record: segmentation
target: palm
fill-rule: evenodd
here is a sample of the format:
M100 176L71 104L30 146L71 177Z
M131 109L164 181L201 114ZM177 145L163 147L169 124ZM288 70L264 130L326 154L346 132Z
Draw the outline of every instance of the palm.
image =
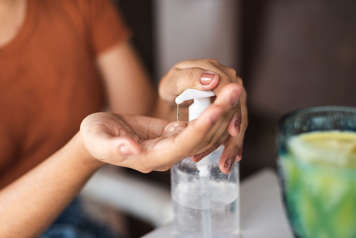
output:
M220 94L212 105L196 120L187 124L183 122L174 122L170 123L159 119L141 116L120 116L110 113L99 113L93 114L84 119L81 125L81 133L85 145L87 149L92 156L106 163L135 169L144 172L149 172L153 170L166 170L185 157L211 149L218 142L217 138L222 138L226 130L225 126L221 127L220 123L214 123L223 117L229 116L230 110L234 106L232 102L231 97L238 88L234 85L230 85L224 92Z

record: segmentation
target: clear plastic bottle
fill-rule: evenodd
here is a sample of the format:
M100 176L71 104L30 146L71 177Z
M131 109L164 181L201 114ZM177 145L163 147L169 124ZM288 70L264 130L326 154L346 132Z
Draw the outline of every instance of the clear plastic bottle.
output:
M171 171L171 191L174 204L175 220L175 238L190 238L194 237L205 238L231 238L239 236L239 167L236 163L229 174L223 174L220 170L218 164L223 149L223 145L202 159L200 162L196 163L187 158L174 166ZM189 109L189 120L195 120L210 104L210 97L214 96L213 92L201 91L192 89L188 89L176 98L176 102L179 104L187 100L195 100Z

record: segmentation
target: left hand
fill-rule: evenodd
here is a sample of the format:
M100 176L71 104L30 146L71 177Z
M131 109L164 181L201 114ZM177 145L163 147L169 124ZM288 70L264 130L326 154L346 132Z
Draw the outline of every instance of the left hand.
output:
M188 156L192 156L199 151L205 150L214 139L220 132L216 123L226 112L230 111L239 95L235 85L235 90L226 87L217 98L213 104L206 109L198 119L192 122L187 125L183 122L175 122L169 123L160 119L138 116L121 116L110 113L95 113L88 116L81 122L80 134L86 150L94 161L101 163L106 163L131 168L145 173L153 171L163 171L168 169L174 164Z
M159 89L160 97L171 103L174 103L175 98L185 90L191 88L201 90L213 91L217 96L221 93L222 89L228 87L235 91L237 85L240 92L240 96L234 107L216 122L216 126L221 133L217 133L218 137L213 139L210 144L209 148L199 152L192 157L193 161L198 161L224 143L225 148L219 163L219 166L222 172L227 173L230 171L235 161L240 161L242 157L243 141L248 122L247 116L246 97L246 93L241 78L236 75L236 71L229 67L222 65L217 61L213 59L201 59L197 60L184 61L177 64L162 78Z

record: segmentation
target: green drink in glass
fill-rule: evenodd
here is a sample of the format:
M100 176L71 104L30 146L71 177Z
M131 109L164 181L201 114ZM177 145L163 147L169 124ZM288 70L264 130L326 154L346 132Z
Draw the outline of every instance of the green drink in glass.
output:
M278 166L284 201L288 217L295 237L302 238L356 238L356 108L338 107L318 107L297 111L287 115L281 120L279 125L278 148L279 153Z

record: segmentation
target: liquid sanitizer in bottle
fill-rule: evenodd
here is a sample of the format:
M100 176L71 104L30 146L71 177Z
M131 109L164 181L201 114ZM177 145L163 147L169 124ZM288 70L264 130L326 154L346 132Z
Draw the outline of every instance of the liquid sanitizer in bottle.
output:
M175 238L232 238L239 237L239 170L238 163L235 164L229 174L223 174L220 170L218 164L220 158L224 147L220 147L196 163L187 158L175 165L171 171L171 191L174 204L175 220ZM180 104L188 100L193 100L193 104L189 108L189 121L196 119L211 103L210 97L216 96L210 91L203 91L192 89L188 89L176 98L176 104Z

